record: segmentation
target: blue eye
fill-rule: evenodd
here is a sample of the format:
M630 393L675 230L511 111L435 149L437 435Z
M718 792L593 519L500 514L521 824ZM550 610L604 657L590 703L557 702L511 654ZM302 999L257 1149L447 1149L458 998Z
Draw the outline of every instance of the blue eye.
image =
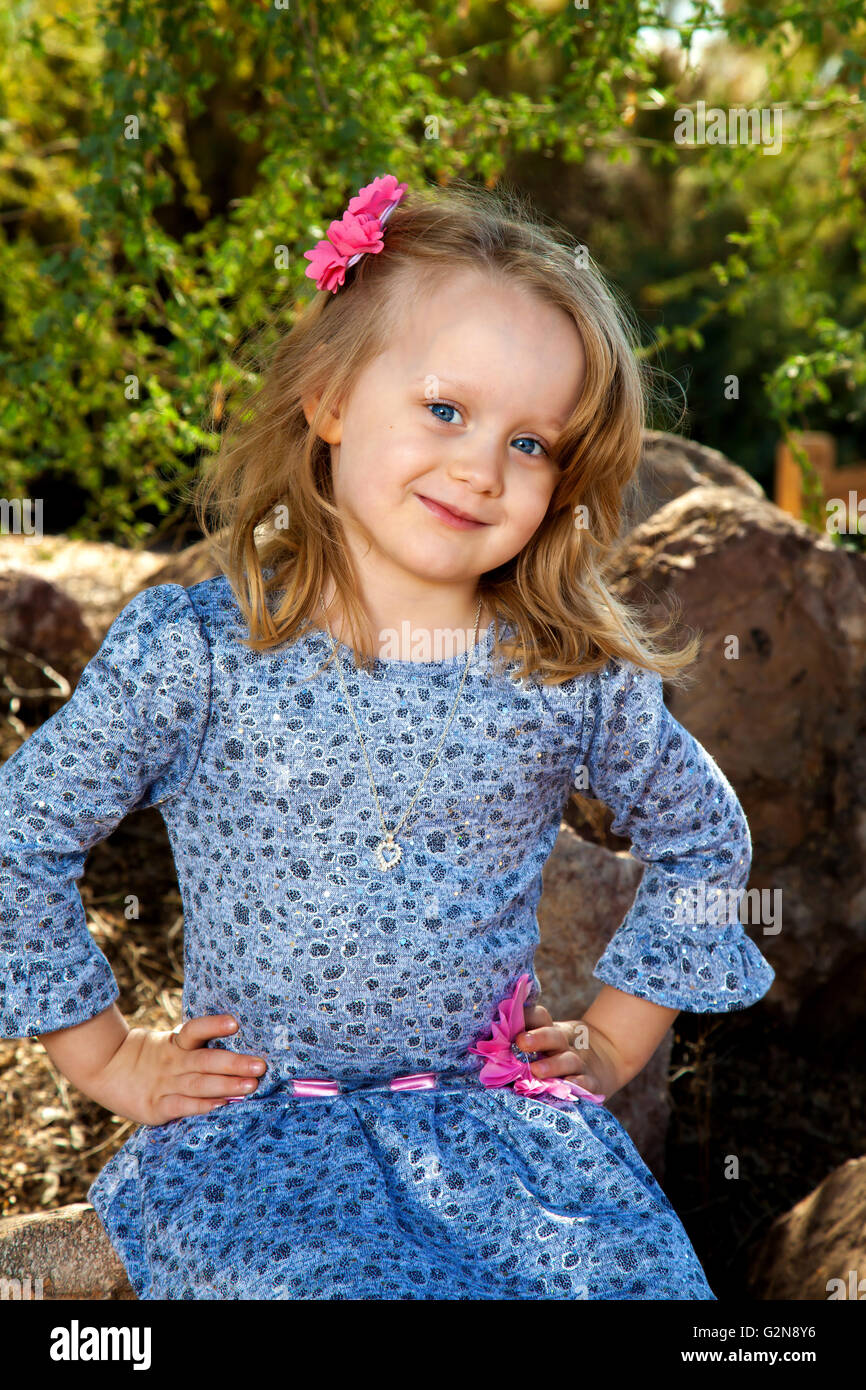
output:
M433 402L426 407L431 410L440 409L445 409L453 412L456 411L456 407L449 405L444 402ZM448 420L443 423L452 423ZM437 416L436 418L442 418Z
M426 408L431 411L438 409L443 409L460 414L458 408L444 401L435 401L437 402L426 403ZM532 443L538 445L544 455L549 457L548 452L541 441L531 436L520 436L519 439L527 439ZM541 455L530 454L525 451L521 450L528 457L541 457ZM452 423L452 420L442 420L443 423ZM439 416L436 416L437 419L443 419Z

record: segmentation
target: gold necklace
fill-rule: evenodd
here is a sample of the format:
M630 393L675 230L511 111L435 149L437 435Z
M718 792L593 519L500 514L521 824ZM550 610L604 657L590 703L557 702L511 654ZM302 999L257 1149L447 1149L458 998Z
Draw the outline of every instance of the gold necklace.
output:
M364 742L343 676L339 654L328 621L323 596L320 596L328 633L331 639L338 673L351 717L357 732L377 807L384 836L373 852L380 867L384 872L396 866L402 857L402 846L393 838L410 813L435 762L454 715L477 641L482 600L479 596L475 622L474 640L468 651L466 663L451 712L433 757L403 818L390 832L385 823ZM385 859L386 852L394 856L389 859Z

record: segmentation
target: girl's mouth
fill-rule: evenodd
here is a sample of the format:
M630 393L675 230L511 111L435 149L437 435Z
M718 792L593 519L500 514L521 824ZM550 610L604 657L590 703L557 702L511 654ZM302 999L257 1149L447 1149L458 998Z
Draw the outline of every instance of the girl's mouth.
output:
M420 502L435 516L446 524L456 529L480 529L488 523L482 522L459 516L441 504L420 494L415 494Z

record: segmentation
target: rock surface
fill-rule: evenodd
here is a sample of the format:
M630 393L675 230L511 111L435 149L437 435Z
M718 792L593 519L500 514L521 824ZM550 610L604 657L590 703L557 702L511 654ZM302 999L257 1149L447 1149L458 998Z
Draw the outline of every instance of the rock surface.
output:
M95 1211L89 1203L82 1202L43 1212L0 1219L0 1298L42 1298L46 1301L136 1299L123 1266L114 1251Z
M866 1156L850 1160L836 1168L816 1189L775 1222L752 1259L748 1275L749 1296L757 1300L815 1301L833 1299L866 1300Z
M79 606L80 618L93 634L88 655L99 645L109 624L132 594L151 581L149 577L165 563L166 556L103 542L89 542L70 538L65 535L43 535L10 534L0 536L0 572L23 571L53 585Z
M75 600L61 589L37 575L23 570L8 569L0 573L0 636L3 642L3 651L7 656L10 648L26 653L47 662L58 669L74 667L79 659L87 660L94 648L94 636L83 620L79 606Z
M644 431L640 466L624 496L620 537L640 525L662 506L696 487L711 485L736 488L748 497L766 499L765 491L754 478L719 451L676 435L659 431Z

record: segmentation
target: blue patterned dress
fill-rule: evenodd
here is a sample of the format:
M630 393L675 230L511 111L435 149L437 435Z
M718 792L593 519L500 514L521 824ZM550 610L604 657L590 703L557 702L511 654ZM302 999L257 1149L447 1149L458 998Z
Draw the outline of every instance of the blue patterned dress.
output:
M244 617L224 577L192 585L161 584L140 593L120 612L70 698L0 769L2 912L0 919L0 1036L33 1036L91 1019L118 998L117 981L88 929L78 888L88 850L136 807L159 806L173 848L185 917L183 1018L231 1012L239 1030L207 1044L265 1057L268 1067L251 1096L205 1113L137 1129L87 1192L141 1299L714 1299L702 1267L668 1199L611 1111L588 1100L539 1099L478 1081L483 1059L467 1049L489 1033L499 1005L525 970L532 977L528 1006L540 995L534 965L543 870L575 784L607 803L646 867L633 905L596 965L595 977L633 995L682 1011L723 1012L748 1007L766 993L775 974L740 922L684 924L673 903L696 884L743 889L752 847L743 810L718 765L664 707L660 677L620 660L557 687L517 680L493 664L493 626L480 636L450 730L399 840L403 860L384 873L372 854L382 835L365 764L335 669L317 670L332 648L318 626L264 654L243 647ZM379 659L371 673L355 672L350 649L339 653L388 827L404 814L441 736L467 657L425 662ZM295 1095L290 1082L300 1077L336 1077L342 1089L329 1096ZM433 1089L391 1090L391 1078L427 1071L439 1073Z

